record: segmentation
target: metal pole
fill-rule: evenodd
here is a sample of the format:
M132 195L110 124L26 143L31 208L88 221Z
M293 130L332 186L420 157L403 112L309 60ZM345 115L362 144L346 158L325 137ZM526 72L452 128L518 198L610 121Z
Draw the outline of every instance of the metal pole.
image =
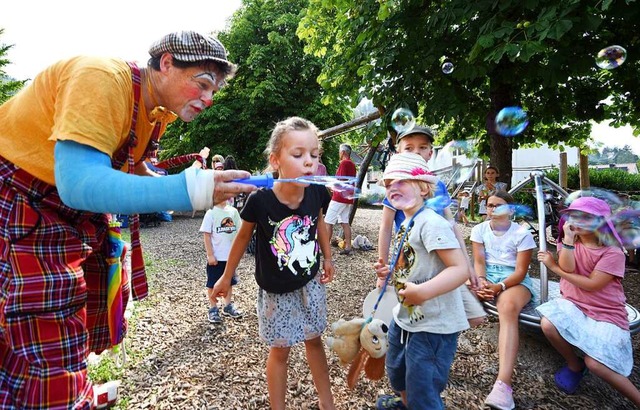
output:
M544 200L544 195L542 185L542 172L536 171L531 174L534 180L535 186L538 222L539 251L543 252L547 252L546 222ZM540 263L540 304L544 303L548 301L548 278L546 266L542 263Z

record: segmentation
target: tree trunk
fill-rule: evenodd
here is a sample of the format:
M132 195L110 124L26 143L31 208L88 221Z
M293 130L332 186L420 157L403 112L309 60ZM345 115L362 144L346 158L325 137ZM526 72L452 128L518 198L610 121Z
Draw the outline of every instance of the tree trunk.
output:
M495 124L495 117L502 108L514 105L511 87L504 79L509 79L508 65L502 63L500 67L490 77L490 95L491 105L486 120L486 128L489 136L490 156L490 165L496 167L499 171L499 175L498 180L506 183L510 188L512 175L512 142L510 138L498 135Z
M366 156L364 157L357 175L357 186L361 191L364 180L366 174L369 166L380 143L378 142L373 145L371 145L368 152ZM352 225L358 205L360 199L356 198L353 205L349 218L349 223Z

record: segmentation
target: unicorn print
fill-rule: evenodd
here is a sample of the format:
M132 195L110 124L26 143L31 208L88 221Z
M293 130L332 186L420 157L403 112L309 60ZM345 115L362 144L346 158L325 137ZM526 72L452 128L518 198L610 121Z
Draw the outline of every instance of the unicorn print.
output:
M286 267L297 277L298 271L293 264L298 263L298 269L303 271L302 274L311 275L311 268L315 265L317 258L318 245L315 237L310 238L310 228L315 222L311 217L307 216L292 215L279 222L275 222L269 221L271 225L275 226L273 237L270 241L271 249L276 256L278 266L282 271Z

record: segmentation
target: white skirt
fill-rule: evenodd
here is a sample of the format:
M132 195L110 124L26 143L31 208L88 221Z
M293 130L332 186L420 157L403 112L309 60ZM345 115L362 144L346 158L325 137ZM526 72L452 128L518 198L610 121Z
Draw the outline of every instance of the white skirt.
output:
M633 367L633 356L630 332L608 322L594 320L583 313L574 303L562 298L558 298L538 306L536 310L553 324L561 335L567 342L576 347L592 358L603 364L617 373L626 377L630 375Z

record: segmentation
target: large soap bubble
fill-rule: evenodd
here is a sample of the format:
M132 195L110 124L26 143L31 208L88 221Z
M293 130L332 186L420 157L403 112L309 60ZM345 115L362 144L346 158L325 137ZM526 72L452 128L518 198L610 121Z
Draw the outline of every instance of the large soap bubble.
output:
M391 118L391 124L398 134L399 134L414 127L416 122L413 113L409 109L403 108L398 108L393 114Z
M596 65L603 69L613 69L618 67L623 64L627 57L627 53L626 49L622 47L617 45L613 45L605 48L599 51L596 57Z
M496 130L500 135L509 137L517 135L523 132L529 124L528 115L521 107L514 106L501 109L495 119Z

